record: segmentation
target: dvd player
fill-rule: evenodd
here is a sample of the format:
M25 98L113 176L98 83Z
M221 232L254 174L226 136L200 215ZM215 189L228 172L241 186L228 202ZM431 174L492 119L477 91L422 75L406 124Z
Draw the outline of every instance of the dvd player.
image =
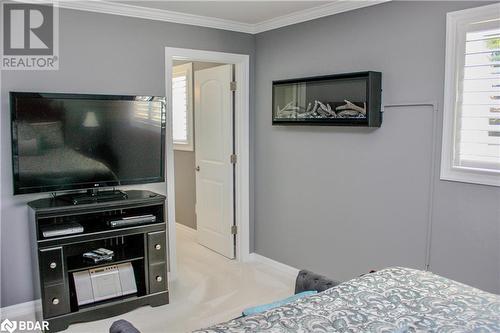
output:
M156 223L156 216L152 215L153 214L149 214L147 215L135 216L129 217L125 217L117 220L113 220L108 222L108 225L113 228L122 227L152 223Z
M76 222L68 222L68 223L49 225L41 226L40 228L42 232L43 237L48 238L50 237L63 236L81 233L85 230L82 225Z

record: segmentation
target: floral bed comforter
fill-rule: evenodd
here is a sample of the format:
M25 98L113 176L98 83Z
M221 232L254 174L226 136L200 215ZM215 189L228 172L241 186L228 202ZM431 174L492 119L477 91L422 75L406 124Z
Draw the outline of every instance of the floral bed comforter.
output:
M478 332L500 332L500 297L428 272L405 268L396 267L386 269L350 280L326 291L256 315L233 320L195 332L202 333L250 332L373 332L392 332L396 333L417 332Z

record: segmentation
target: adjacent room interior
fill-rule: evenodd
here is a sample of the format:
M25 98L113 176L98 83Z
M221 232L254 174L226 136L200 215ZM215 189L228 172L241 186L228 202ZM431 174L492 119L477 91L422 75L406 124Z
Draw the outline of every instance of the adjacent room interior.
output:
M204 62L174 61L172 73L172 113L174 153L175 207L175 221L184 231L196 234L197 243L230 259L234 259L236 240L230 229L234 224L234 169L231 157L234 153L233 96L231 85L234 80L233 64L225 64Z
M0 331L147 333L172 332L500 332L500 4L487 1L330 1L1 1L2 37L0 104L1 174L0 193Z

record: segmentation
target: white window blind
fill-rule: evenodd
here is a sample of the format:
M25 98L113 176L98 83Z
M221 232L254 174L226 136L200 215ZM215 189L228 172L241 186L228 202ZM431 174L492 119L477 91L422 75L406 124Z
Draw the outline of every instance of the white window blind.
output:
M492 29L484 29L466 33L465 52L465 63L463 73L462 87L459 97L460 103L459 124L456 147L455 160L456 165L473 168L500 170L500 28Z
M179 150L193 150L193 125L192 102L192 63L180 65L173 67L172 88L172 118L174 149Z
M151 103L151 96L137 96L134 107L134 116L137 121L150 125L161 127L164 115L164 111L159 103Z
M443 127L443 150L441 176L444 179L500 186L500 5L496 4L448 14L447 29L447 46L445 96L445 111Z
M174 142L181 143L186 143L188 138L187 133L188 118L187 113L187 97L187 78L185 75L173 77L172 87L173 114L173 132Z

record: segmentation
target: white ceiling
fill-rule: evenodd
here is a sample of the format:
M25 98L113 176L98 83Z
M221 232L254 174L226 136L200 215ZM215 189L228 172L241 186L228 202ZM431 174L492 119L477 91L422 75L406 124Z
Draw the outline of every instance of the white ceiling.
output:
M287 15L322 5L336 2L334 1L149 1L119 1L127 4L132 5L152 8L202 16L234 21L251 24L256 24L282 16Z
M65 8L141 18L146 19L207 27L255 34L294 24L386 2L392 0L357 0L301 1L187 1L113 0L95 0L91 1L73 0L58 0L58 6ZM48 0L30 0L35 2Z

